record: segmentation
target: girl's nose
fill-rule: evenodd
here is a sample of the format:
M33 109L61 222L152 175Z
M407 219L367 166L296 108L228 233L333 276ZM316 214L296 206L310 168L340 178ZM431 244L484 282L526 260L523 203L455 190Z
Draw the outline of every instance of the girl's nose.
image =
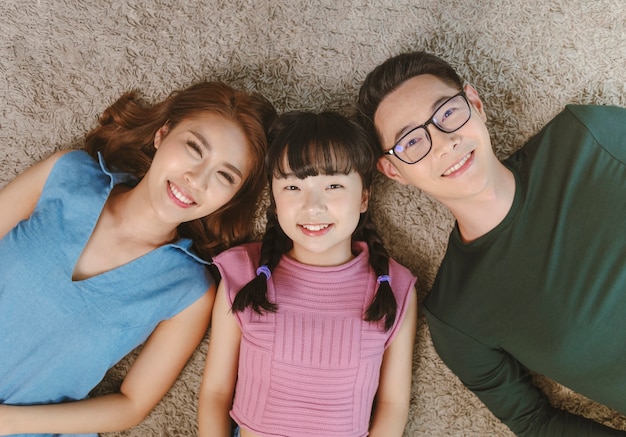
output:
M311 212L317 212L325 210L326 206L322 194L315 191L311 191L306 194L305 201L304 205L305 209Z

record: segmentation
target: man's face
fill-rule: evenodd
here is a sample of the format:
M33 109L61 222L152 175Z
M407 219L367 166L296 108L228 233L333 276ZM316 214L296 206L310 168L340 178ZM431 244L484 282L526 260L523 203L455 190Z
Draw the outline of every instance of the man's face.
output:
M432 142L432 149L425 158L414 164L408 164L391 155L385 155L379 159L378 168L387 176L401 183L413 185L445 204L451 201L467 198L480 193L487 189L497 161L492 149L488 132L485 125L486 117L482 103L475 89L468 85L464 89L471 108L470 121L454 132L446 134L430 123L427 128ZM408 80L382 100L374 116L375 125L380 135L383 151L393 148L403 134L414 128L427 122L437 108L447 99L455 95L460 91L431 75L420 75Z

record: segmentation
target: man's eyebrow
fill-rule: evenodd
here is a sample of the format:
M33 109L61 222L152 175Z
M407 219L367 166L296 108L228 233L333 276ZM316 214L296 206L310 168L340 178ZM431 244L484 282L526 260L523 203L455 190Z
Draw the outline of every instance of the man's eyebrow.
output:
M400 129L396 134L394 140L392 147L396 145L401 138L419 125L409 124ZM430 119L434 114L438 107L453 96L449 96L445 95L436 100L432 103L430 108L431 110L431 114Z
M213 148L208 141L203 135L196 131L190 129L190 131L201 143L205 149L209 152L211 152ZM234 164L226 162L225 166L236 174L243 179L243 172L237 167Z

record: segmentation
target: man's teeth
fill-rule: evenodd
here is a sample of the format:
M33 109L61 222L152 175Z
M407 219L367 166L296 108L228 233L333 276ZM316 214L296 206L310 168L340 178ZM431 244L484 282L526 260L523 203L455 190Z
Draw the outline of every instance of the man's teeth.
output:
M471 154L467 154L466 156L462 158L462 160L458 162L458 163L451 167L443 173L444 177L456 171L462 167L468 160L469 159Z
M179 201L186 204L190 204L195 203L190 199L185 196L178 190L176 188L173 184L170 183L170 190Z
M319 231L323 229L325 229L330 225L326 224L322 224L320 225L301 225L306 229L312 231Z

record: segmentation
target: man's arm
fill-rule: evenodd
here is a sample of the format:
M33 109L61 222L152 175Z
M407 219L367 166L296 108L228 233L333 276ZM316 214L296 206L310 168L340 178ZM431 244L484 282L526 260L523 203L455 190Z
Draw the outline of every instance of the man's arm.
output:
M532 377L520 363L504 351L487 346L448 325L426 310L431 335L436 350L444 362L460 379L491 411L494 415L511 429L516 435L538 437L566 436L579 437L626 436L626 432L613 429L588 419L552 407L547 398L532 382Z

